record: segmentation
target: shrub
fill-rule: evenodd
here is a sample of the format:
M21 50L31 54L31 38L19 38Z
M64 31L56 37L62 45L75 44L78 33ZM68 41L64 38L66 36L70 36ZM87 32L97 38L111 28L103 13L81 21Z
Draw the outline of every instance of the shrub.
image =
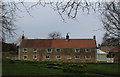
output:
M85 66L83 64L79 65L75 64L71 64L66 67L64 67L63 72L74 73L85 73L86 71Z
M64 71L62 72L74 73L82 73L81 70L72 68L66 68L62 70Z
M58 63L54 62L55 63L49 63L46 65L51 66L62 66L63 64L62 63Z
M10 60L9 62L10 64L14 64L16 62L14 60Z

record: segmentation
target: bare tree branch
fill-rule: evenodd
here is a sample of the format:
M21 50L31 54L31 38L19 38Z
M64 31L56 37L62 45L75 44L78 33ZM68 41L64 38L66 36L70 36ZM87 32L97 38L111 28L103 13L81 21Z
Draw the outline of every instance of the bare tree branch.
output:
M46 5L50 5L55 11L57 11L60 16L65 23L64 15L72 19L75 19L77 17L78 13L79 10L83 10L83 13L85 10L88 14L92 8L95 12L96 9L100 10L103 16L102 19L102 21L104 25L105 30L109 33L114 36L118 36L117 32L120 27L120 26L117 25L120 24L120 21L118 17L119 14L117 10L117 3L113 2L105 2L104 4L100 2L96 2L96 3L89 2L89 0L70 0L66 2L59 1L57 2L46 2L42 0L40 0L31 6L30 7L26 6L24 1L24 0L17 3L13 1L14 2L10 2L4 3L2 1L2 7L0 7L0 9L4 10L0 14L2 14L2 29L3 35L12 35L10 34L14 33L15 27L14 23L15 21L16 15L17 17L16 10L23 11L17 7L17 4L22 4L25 8L27 12L30 16L32 16L30 12L31 9L39 5L45 7Z
M53 39L62 39L63 38L60 32L53 32L48 34L48 38Z
M104 29L111 35L109 36L116 37L118 36L118 30L120 30L120 22L119 15L120 13L118 12L118 8L120 8L118 4L118 2L108 2L110 3L105 3L103 6L104 9L100 11L103 11L101 12L102 16L102 20L104 27Z

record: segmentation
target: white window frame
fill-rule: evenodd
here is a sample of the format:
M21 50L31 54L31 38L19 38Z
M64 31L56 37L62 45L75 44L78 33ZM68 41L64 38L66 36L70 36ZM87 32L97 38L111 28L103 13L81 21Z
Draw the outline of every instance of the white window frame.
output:
M23 47L23 52L27 52L27 48L24 48ZM24 49L26 49L26 51L24 51Z
M37 59L37 55L34 55L33 54L33 59ZM34 58L34 56L36 56L36 58Z
M56 48L56 52L60 52L62 50L60 48ZM60 51L57 51L57 49L60 49Z
M80 50L81 49L77 48L75 48L75 52L77 53L81 51ZM77 49L80 51L76 51L76 49Z
M80 59L80 57L81 56L77 55L76 54L75 59ZM76 58L76 56L79 56L79 58Z
M87 48L86 47L85 52L87 52L87 53L91 51L90 48ZM89 51L86 50L88 49Z
M52 53L52 49L51 48L46 49L47 51L47 53L51 53ZM51 49L51 51L49 52L48 49Z
M71 56L67 56L67 59L72 59Z
M28 55L23 55L23 58L24 60L27 60L28 59ZM27 56L27 58L25 59L24 58L24 56Z
M37 49L35 48L33 48L33 53L34 52L37 52ZM34 51L34 49L36 49L36 51Z
M61 57L62 56L58 55L57 54L56 59L61 59ZM60 58L57 57L60 56Z
M90 60L91 59L91 55L90 58L88 58L86 57L90 55L88 55L86 56L85 57L86 60Z
M46 54L45 59L50 59L50 57L51 56L47 55ZM46 56L49 56L49 58L46 58Z

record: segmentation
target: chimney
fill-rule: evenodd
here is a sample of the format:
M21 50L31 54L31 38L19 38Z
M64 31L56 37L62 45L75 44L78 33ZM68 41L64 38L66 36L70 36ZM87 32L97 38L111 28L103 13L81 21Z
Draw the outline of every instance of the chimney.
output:
M96 36L94 34L93 39L96 40Z
M24 39L24 33L22 36L22 39Z
M100 46L102 45L98 44L98 48L102 47Z
M99 47L102 45L98 44Z
M66 39L67 40L69 40L69 36L67 32Z
M94 34L93 38L95 42L96 47L97 49L96 37Z

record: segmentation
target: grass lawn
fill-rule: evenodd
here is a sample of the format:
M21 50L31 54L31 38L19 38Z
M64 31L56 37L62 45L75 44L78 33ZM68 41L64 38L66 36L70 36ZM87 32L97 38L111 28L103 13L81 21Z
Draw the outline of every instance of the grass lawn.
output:
M88 71L96 73L103 74L116 75L120 73L119 65L120 67L120 65L115 63L116 64L88 64L87 67Z
M57 75L60 74L58 75L62 74L65 75L69 73L63 73L62 70L52 69L50 69L42 67L36 65L28 64L4 64L3 62L3 75L22 75L20 74L25 75L30 75L28 74L37 75Z
M0 62L0 77L2 73L2 62Z
M77 75L74 77L78 77L76 76L78 75L86 77L104 77L104 76L93 74L95 73L100 74L104 74L117 75L118 73L118 64L87 64L86 68L87 72L85 73L73 73L65 72L61 69L57 69L47 68L47 63L50 63L48 62L32 62L28 63L30 62L20 61L15 61L7 60L3 60L2 70L2 74L5 75L69 75L73 77L72 75ZM66 65L71 64L69 63L65 63L61 65L64 67L66 67ZM72 64L78 64L78 65L82 63L71 63Z

